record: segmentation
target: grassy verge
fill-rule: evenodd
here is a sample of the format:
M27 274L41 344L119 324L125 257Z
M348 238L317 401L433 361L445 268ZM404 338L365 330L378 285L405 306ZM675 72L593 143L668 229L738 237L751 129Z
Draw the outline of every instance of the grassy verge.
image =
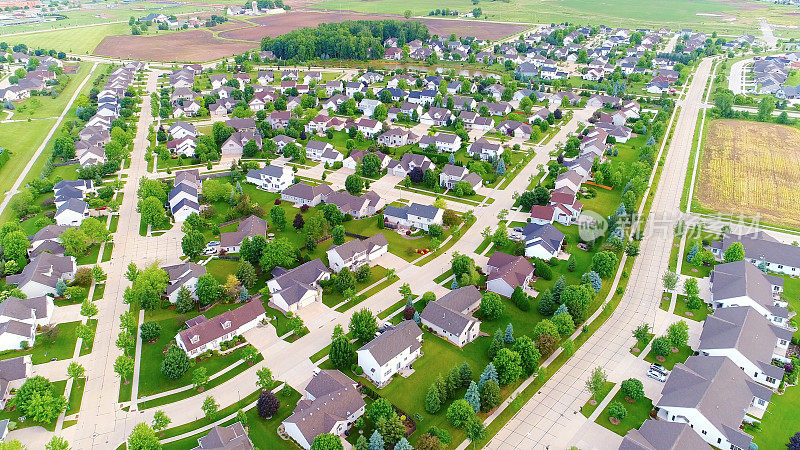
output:
M591 415L605 398L611 390L616 383L606 381L601 388L601 389L597 396L595 404L591 404L592 399L588 400L581 409L581 413L587 418L591 416Z
M621 436L623 436L630 430L636 428L637 430L649 416L649 414L653 407L652 401L645 397L633 403L627 401L623 392L621 390L613 397L612 402L618 401L625 407L627 413L617 426L609 421L610 417L608 413L608 405L600 414L595 422Z

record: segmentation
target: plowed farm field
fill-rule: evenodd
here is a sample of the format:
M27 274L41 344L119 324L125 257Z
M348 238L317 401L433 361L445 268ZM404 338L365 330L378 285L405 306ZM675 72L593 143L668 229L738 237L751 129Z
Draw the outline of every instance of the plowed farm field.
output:
M704 139L702 157L694 191L695 202L703 210L710 210L725 214L759 217L762 222L796 228L800 226L800 217L797 213L797 200L800 196L800 130L789 126L736 120L714 120L708 124Z
M240 53L255 47L254 43L232 41L215 38L211 32L203 30L192 30L155 36L137 36L127 35L109 36L103 39L95 49L93 53L100 56L172 62L203 62Z

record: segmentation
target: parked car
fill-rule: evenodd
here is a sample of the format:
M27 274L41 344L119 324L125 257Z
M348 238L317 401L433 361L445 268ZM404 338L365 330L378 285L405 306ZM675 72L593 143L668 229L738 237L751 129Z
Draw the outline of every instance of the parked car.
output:
M661 365L656 363L652 363L650 367L650 370L652 370L656 371L665 375L669 375L670 372L664 367Z
M660 372L656 370L650 369L647 373L648 377L663 383L664 382L666 381L667 376L663 373Z

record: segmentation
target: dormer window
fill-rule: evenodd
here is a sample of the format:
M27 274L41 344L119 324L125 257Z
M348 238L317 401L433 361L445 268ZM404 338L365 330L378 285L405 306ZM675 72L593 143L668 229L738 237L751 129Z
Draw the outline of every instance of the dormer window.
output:
M190 342L193 344L197 344L195 343L199 342L199 335L194 335L190 338Z
M222 322L222 328L227 330L228 329L231 327L231 321L229 320L225 320L227 321Z

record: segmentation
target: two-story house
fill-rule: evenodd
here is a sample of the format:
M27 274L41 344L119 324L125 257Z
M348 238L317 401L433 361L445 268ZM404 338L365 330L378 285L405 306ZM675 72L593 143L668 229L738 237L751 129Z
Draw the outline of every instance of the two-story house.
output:
M459 347L463 346L475 340L480 332L480 321L471 315L480 307L481 293L474 285L469 285L451 291L438 300L428 303L420 316L421 322L436 334L443 337Z
M393 375L411 366L414 361L422 355L422 332L418 325L412 320L405 320L396 326L384 332L366 344L357 351L358 359L358 365L363 369L365 377L380 387L387 385L391 380Z
M254 184L260 189L270 192L281 192L290 186L294 181L294 174L291 168L287 166L277 166L270 164L261 169L253 169L249 171L246 176L246 181Z
M379 257L388 252L388 243L383 233L378 233L364 240L354 239L338 246L334 246L327 250L328 261L332 270L337 273L346 267L353 271L364 265L374 265L374 263Z
M421 229L427 231L430 225L442 225L442 219L444 210L433 206L414 203L409 205L400 207L388 206L384 209L384 218L386 225L392 228L396 228L400 227Z

